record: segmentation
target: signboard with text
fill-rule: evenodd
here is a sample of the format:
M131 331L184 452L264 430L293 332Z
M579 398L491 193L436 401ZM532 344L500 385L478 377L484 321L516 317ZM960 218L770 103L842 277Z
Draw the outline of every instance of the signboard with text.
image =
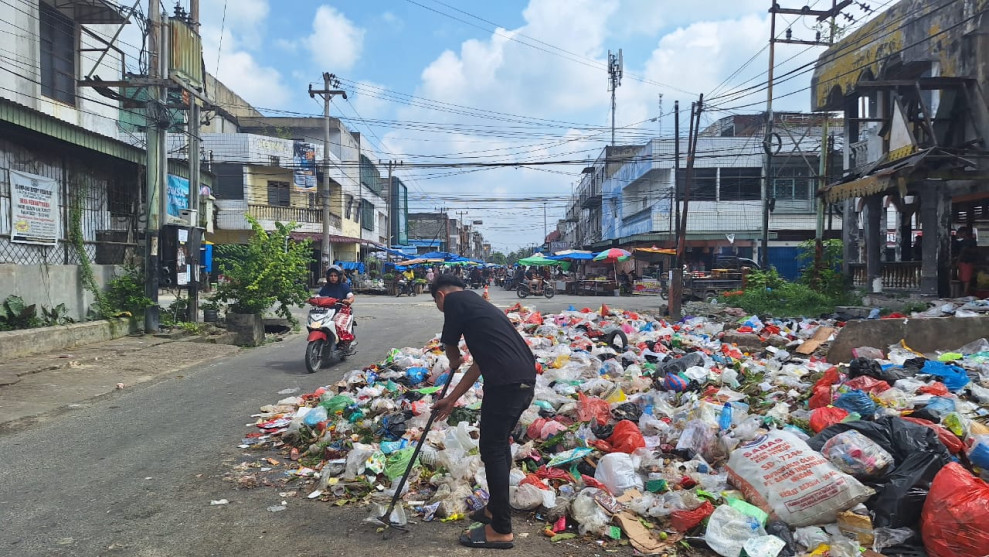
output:
M59 237L60 221L58 183L53 179L38 175L18 171L10 170L11 194L11 242L51 246L56 245Z
M166 223L177 222L182 222L182 210L189 209L190 187L190 183L188 179L169 174L167 178L167 216Z
M317 186L316 165L314 148L312 144L300 141L294 141L293 170L293 178L294 186L303 190L314 191Z

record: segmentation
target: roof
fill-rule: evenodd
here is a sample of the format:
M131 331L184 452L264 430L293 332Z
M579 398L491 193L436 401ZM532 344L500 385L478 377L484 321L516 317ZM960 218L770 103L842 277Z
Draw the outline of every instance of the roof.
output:
M330 243L341 244L355 243L380 248L384 248L379 244L372 241L359 238L341 235L336 235L330 234ZM291 232L290 237L297 240L307 239L312 240L317 242L322 240L322 233L316 232Z

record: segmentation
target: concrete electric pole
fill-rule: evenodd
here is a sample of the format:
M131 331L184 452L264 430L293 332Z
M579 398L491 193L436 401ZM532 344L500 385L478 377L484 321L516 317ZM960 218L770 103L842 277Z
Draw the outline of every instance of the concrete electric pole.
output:
M332 260L332 254L330 246L330 219L331 215L330 206L329 165L330 157L330 118L329 114L330 102L333 96L340 95L347 100L347 93L343 90L335 88L339 86L339 81L334 74L323 72L324 88L320 90L314 90L310 83L308 91L311 99L318 95L324 100L324 120L323 177L320 194L322 206L322 235L321 258L321 271L324 275Z
M387 191L388 215L388 228L386 235L389 249L396 243L397 239L394 233L394 223L397 222L393 217L396 207L396 200L397 188L393 188L393 171L395 166L400 166L404 163L400 161L387 160L388 178ZM382 160L378 162L382 165Z

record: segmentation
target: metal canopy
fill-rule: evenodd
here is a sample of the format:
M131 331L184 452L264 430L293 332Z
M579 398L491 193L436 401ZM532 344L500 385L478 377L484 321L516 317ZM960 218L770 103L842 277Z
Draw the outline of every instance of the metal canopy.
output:
M61 11L68 14L76 22L82 24L121 24L127 21L120 7L107 0L54 0L54 6Z

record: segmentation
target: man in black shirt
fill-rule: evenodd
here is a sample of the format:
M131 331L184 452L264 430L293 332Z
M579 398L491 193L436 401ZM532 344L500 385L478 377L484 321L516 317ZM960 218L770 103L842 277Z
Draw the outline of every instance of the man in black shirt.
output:
M528 408L533 398L536 373L534 357L530 349L503 312L471 291L466 291L464 282L451 274L439 275L429 287L438 309L445 315L441 339L449 359L451 372L457 370L463 361L458 345L462 335L474 362L450 395L436 402L434 407L438 420L448 417L457 400L482 376L484 384L480 421L479 453L485 466L490 498L487 507L472 514L469 518L484 525L469 531L460 536L460 543L469 547L507 549L513 547L513 539L509 500L509 475L512 462L509 438L523 411Z

